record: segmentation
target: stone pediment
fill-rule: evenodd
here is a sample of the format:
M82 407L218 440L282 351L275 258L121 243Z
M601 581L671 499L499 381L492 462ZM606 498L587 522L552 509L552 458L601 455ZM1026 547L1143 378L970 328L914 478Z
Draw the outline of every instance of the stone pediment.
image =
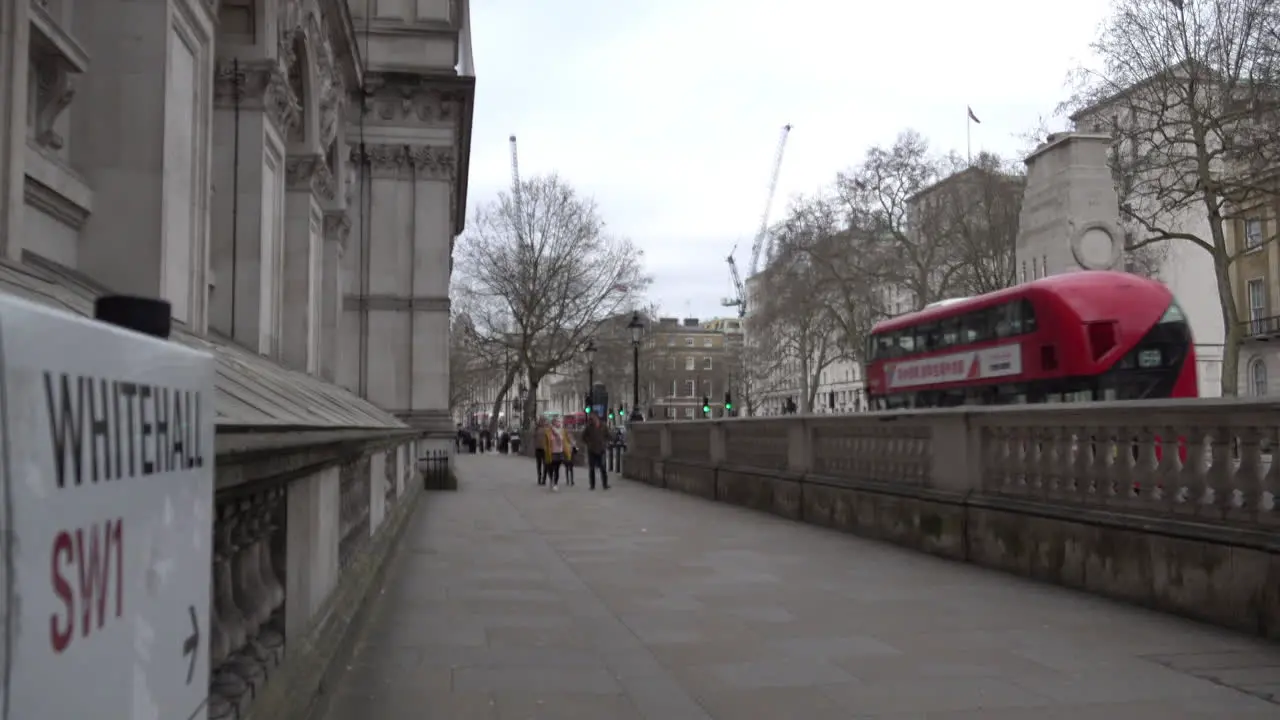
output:
M267 433L352 430L387 431L403 430L408 427L394 416L344 389L313 376L290 370L219 337L203 338L187 332L175 324L172 340L213 353L217 363L217 424L219 432L235 429ZM105 291L73 270L41 258L33 258L23 265L0 259L0 291L81 315L92 316L94 299Z

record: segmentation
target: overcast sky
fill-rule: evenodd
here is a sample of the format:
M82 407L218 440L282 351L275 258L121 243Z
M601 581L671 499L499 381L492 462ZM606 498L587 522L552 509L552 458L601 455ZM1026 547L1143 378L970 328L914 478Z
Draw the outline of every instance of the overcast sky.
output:
M860 159L868 146L890 143L902 128L917 128L941 151L966 151L966 105L982 120L972 128L973 153L985 149L1012 156L1026 145L1020 137L1066 97L1066 72L1088 59L1088 46L1106 12L1107 0L1083 0L1070 6L1011 0L913 0L869 3L822 0L477 0L471 6L477 88L468 200L472 210L510 186L508 135L518 134L521 172L526 176L554 172L597 200L611 229L631 237L643 250L654 283L651 294L665 314L711 317L732 312L719 304L731 286L725 258L736 242L738 265L745 268L765 200L770 168L781 126L792 123L772 218L778 218L791 198L817 190Z

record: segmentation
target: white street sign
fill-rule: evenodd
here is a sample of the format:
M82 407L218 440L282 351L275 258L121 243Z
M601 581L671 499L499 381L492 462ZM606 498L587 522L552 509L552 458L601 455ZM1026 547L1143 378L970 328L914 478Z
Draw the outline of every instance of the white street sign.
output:
M136 720L203 720L206 716L213 496L214 368L213 357L179 345L7 297L0 297L0 484L4 499L4 605L7 665L0 704L7 719L114 718Z

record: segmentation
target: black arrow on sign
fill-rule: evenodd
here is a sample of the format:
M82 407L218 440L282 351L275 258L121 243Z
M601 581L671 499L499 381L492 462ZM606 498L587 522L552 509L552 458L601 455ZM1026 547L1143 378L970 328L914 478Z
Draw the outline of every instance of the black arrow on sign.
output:
M189 607L189 614L193 630L192 634L185 639L182 646L183 656L190 656L189 665L186 684L190 685L193 680L194 672L200 640L200 635L196 611L194 604Z

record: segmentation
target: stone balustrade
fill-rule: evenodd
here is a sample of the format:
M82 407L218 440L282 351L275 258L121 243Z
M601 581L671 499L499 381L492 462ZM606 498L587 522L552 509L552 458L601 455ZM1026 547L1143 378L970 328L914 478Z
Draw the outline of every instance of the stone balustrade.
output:
M369 572L384 560L395 529L407 514L415 495L423 488L418 459L435 447L415 434L406 439L381 439L376 444L356 443L329 450L322 469L279 474L244 483L242 474L220 468L213 539L212 595L209 637L211 680L208 708L210 720L240 719L265 713L274 718L282 705L258 705L269 683L284 667L285 652L296 645L312 662L329 663L334 655L325 644L326 625L333 624L330 615L351 615L370 585ZM310 712L306 703L284 703L293 714Z
M804 416L647 423L632 426L623 475L643 482L910 546L921 550L1060 583L1280 638L1280 513L1276 506L1280 468L1271 458L1280 441L1280 403L1200 400L1042 405L875 413L841 416Z

